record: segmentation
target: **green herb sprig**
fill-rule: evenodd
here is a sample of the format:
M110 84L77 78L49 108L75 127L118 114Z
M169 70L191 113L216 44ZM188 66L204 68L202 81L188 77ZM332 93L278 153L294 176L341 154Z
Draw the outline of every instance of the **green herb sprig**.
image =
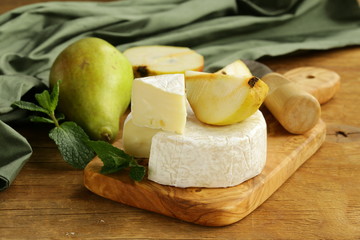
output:
M59 86L60 82L57 82L50 93L46 90L34 96L39 105L25 101L17 101L13 103L13 106L23 109L44 114L46 115L45 117L36 115L30 117L30 121L54 124L54 128L50 130L49 136L56 144L64 160L75 168L80 169L84 169L87 164L97 155L104 163L100 173L107 174L116 172L130 167L130 178L136 181L141 181L145 175L146 171L145 167L139 164L135 158L127 154L120 149L115 147L109 143L104 141L92 141L82 128L73 121L65 121L65 116L61 113L55 113L58 104L59 94Z

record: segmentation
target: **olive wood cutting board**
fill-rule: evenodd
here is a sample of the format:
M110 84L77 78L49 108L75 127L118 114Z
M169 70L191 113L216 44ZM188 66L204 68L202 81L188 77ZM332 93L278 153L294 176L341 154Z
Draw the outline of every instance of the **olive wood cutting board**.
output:
M196 224L208 226L224 226L237 222L253 211L274 193L300 166L316 152L325 140L326 132L326 124L320 119L316 126L304 134L296 135L288 133L265 109L263 112L267 122L268 141L267 146L267 162L261 174L236 186L227 188L180 188L162 185L151 181L146 178L140 182L135 182L130 179L127 172L122 172L106 175L99 173L102 166L101 160L96 157L88 164L84 171L84 185L91 191L103 197L131 206L151 211ZM113 144L121 149L121 138Z

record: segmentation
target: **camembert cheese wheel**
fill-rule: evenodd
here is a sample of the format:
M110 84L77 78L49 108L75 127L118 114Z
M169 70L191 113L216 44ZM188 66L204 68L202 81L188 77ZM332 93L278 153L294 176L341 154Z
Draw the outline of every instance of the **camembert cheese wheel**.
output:
M183 135L162 131L155 134L152 138L148 169L148 179L161 184L184 188L189 187L196 187L219 188L235 186L259 174L265 166L267 147L267 136L266 123L262 114L259 110L241 123L224 126L212 126L204 124L197 120L193 114L188 114L187 121Z

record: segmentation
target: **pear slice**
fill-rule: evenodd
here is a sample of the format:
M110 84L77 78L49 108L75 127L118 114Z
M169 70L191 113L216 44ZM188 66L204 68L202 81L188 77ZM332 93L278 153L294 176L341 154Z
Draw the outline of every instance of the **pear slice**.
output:
M191 71L187 71L185 74L185 83L187 98L191 106L196 117L202 122L213 125L227 125L237 123L243 121L257 111L263 102L268 92L268 86L258 78L253 76L236 76L211 73L206 73Z
M228 65L216 72L218 74L230 75L235 76L247 76L251 77L252 75L251 71L249 69L244 62L240 60L237 60L232 63Z
M203 56L191 49L186 47L165 46L159 45L151 45L149 46L142 46L130 48L125 51L124 50L124 54L131 63L133 67L134 75L136 78L149 76L156 75L168 74L183 73L189 70L198 71L202 71L204 66L204 60Z

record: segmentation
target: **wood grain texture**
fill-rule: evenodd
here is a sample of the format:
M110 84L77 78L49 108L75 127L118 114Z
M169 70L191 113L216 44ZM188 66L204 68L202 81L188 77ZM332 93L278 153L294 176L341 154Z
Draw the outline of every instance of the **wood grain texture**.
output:
M349 240L360 239L360 160L360 118L358 113L360 104L360 47L348 47L324 51L307 51L295 55L263 59L260 60L275 71L283 74L294 68L310 66L324 68L337 72L341 78L340 89L330 101L322 105L322 118L328 127L325 141L318 151L303 164L286 182L259 207L240 221L224 227L212 228L189 223L173 218L121 204L101 197L87 190L83 185L83 172L70 168L62 159L56 147L48 137L49 127L45 125L11 125L29 140L34 152L10 188L0 194L0 239L8 240L35 239L190 239L264 239L291 240L316 239ZM41 1L33 0L1 0L0 13L21 5Z
M267 112L268 138L268 154L266 164L261 174L235 187L223 188L180 188L161 185L146 179L140 182L131 181L127 173L119 173L108 175L100 174L102 163L100 159L96 157L84 170L84 184L91 191L99 195L112 200L132 206L148 210L189 222L207 226L225 226L238 221L250 213L262 203L288 179L308 158L314 154L325 140L326 132L325 123L320 119L315 127L303 135L295 135L285 132L281 125ZM120 148L123 146L119 138L114 145Z

